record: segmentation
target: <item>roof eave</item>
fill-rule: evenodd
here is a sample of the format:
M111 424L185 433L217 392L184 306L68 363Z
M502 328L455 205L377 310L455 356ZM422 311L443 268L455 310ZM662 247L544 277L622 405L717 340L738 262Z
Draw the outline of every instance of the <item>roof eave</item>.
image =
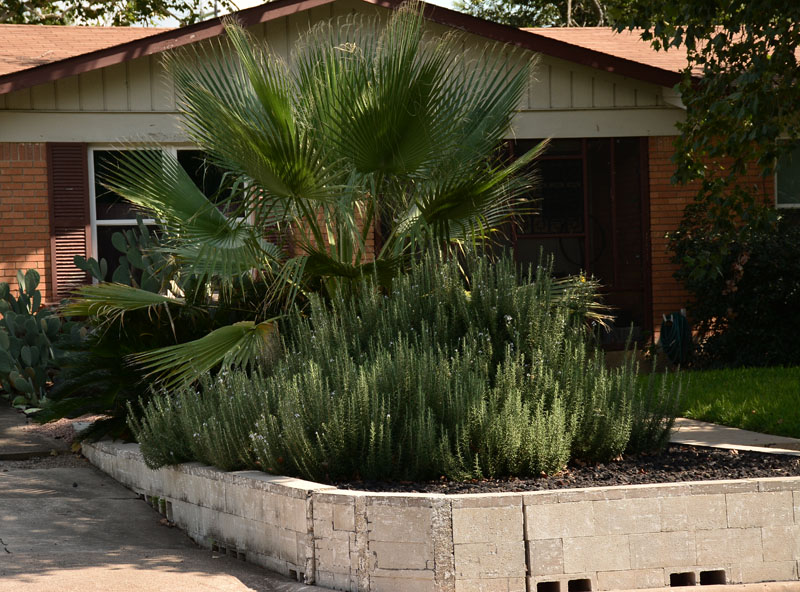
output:
M0 76L0 95L67 77L114 65L219 36L224 32L224 21L231 16L245 28L335 2L335 0L277 0L266 5L262 5L240 11L226 17L219 17L184 27L167 31L121 44Z
M495 23L449 9L423 3L424 16L431 21L491 39L593 68L671 88L681 80L681 74L581 47L512 27ZM224 32L224 16L92 52L0 76L0 95L121 63L215 37ZM245 27L273 20L332 3L337 0L277 0L271 3L239 11L232 16ZM361 0L366 3L391 9L399 7L403 0Z

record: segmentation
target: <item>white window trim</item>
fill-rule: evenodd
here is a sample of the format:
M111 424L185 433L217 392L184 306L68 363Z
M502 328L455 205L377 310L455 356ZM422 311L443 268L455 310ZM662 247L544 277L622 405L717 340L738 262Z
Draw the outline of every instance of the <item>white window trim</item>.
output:
M176 158L178 150L199 150L196 145L189 143L176 143L172 144L162 145L139 144L122 147L118 144L93 144L88 147L88 168L90 212L91 248L91 257L99 261L97 230L98 226L119 227L135 225L136 219L97 219L96 196L94 161L94 151L121 151L139 149L160 149L169 153ZM157 225L158 221L152 218L143 219L143 223L149 226ZM252 223L254 219L253 214L247 218ZM245 218L236 218L237 221L241 221Z
M124 146L117 144L93 144L88 147L88 167L89 189L91 242L92 250L91 256L99 261L97 230L98 226L129 226L137 224L135 219L97 219L96 196L96 183L94 165L94 151L121 151L152 148L164 150L177 158L177 151L181 149L196 150L197 146L187 143L177 143L175 144L153 146L144 144L140 145ZM151 218L143 219L143 223L149 226L156 225L158 221Z

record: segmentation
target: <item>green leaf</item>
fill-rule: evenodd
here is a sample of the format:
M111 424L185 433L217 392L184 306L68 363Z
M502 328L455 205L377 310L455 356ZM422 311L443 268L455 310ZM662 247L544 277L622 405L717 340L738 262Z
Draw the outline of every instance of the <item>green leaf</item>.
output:
M40 282L40 274L34 269L30 269L26 272L25 276L26 292L30 294L34 292L38 286Z
M18 391L29 395L34 393L34 389L30 379L25 378L18 374L16 374L9 378L13 387Z
M201 374L221 364L228 366L239 366L252 364L262 355L269 350L272 335L275 330L274 318L263 322L244 321L220 328L197 340L128 356L130 362L150 371L148 375L157 377L169 388L194 380Z
M185 304L184 299L165 296L118 283L99 283L101 284L81 286L76 292L75 298L62 307L62 313L67 316L83 316L96 318L102 321L110 321L122 318L125 313L145 309L153 310L158 307L171 304L181 306Z
M26 366L30 366L34 363L32 362L33 358L32 354L31 347L27 345L22 347L20 354L20 358Z
M116 232L112 234L111 242L113 246L121 253L126 253L128 249L128 243L125 238L124 234L121 232Z
M12 371L16 366L14 360L7 351L0 350L0 375L6 375Z

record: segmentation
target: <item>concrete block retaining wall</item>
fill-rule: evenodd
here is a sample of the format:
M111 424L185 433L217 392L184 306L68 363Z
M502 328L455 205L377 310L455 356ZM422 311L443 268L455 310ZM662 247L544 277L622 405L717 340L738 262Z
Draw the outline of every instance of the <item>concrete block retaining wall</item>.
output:
M329 486L252 471L228 473L194 463L152 471L145 466L137 445L102 442L83 446L89 461L127 486L157 502L164 513L201 545L218 549L303 581L338 590L382 592L581 592L683 585L797 580L800 557L800 478L783 478L647 485L520 493L453 495L374 493L339 490Z

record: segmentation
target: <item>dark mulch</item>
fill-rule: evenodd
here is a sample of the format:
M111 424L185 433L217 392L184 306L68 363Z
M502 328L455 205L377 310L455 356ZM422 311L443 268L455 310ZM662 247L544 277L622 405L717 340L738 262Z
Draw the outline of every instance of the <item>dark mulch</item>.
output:
M573 464L557 475L526 479L490 479L456 482L446 480L427 482L390 482L360 481L336 483L339 488L365 491L436 493L448 494L514 492L638 484L729 479L800 476L800 457L688 446L671 445L664 452L631 456L606 464L580 466Z

